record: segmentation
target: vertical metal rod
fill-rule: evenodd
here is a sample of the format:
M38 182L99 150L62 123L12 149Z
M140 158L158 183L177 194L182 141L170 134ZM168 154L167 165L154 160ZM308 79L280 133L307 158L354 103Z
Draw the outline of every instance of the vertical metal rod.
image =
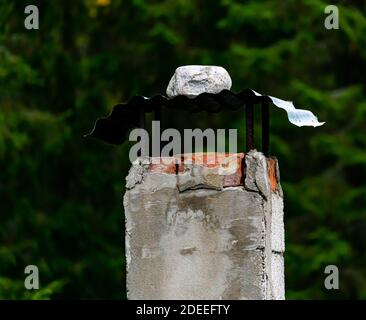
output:
M144 109L141 107L139 107L139 128L144 129L145 129L145 116Z
M144 109L140 106L138 110L139 122L139 128L141 129L145 129L145 116ZM142 135L141 140L142 138L141 143L144 148L146 145L146 141L145 141L143 136ZM139 151L138 151L138 156L141 156L146 155L141 153L143 152Z
M159 121L160 123L160 132L165 129L162 128L162 113L161 106L157 106L154 110L153 119L155 121ZM159 151L158 155L161 156L162 143L159 137L159 146L158 144ZM152 156L158 156L153 153L152 152ZM159 136L160 138L160 134L159 132ZM152 147L154 148L154 144Z
M269 109L269 102L266 98L262 100L261 108L262 126L262 150L263 154L267 157L269 156L269 145L270 135L269 130L270 130Z
M161 106L159 106L155 108L154 111L154 120L156 121L160 121L161 123L162 119L162 113Z
M253 149L254 149L254 119L253 104L252 102L248 102L245 107L246 113L246 152L248 152Z

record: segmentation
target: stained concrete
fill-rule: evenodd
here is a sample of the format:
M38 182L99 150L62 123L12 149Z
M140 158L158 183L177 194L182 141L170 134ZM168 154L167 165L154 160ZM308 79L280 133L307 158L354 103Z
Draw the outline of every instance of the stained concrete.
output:
M127 287L128 299L284 299L284 263L283 198L279 179L278 166L276 166L277 184L273 191L268 173L268 160L260 152L252 151L245 155L244 175L241 186L224 186L222 177L205 177L208 171L212 176L215 169L207 170L200 165L188 165L176 173L160 170L151 170L151 158L139 158L134 162L126 179L127 190L124 197L126 224ZM233 171L229 164L220 168L216 174L221 176L232 175Z

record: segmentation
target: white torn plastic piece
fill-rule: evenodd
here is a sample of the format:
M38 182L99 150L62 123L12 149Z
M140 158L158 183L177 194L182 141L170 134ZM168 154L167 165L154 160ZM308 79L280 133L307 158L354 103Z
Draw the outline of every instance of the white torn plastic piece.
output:
M285 110L287 113L289 121L293 124L300 127L303 126L311 126L315 127L323 125L326 122L319 122L317 118L311 111L307 110L300 109L296 109L292 101L287 101L271 96L267 96L270 98L274 105ZM263 95L253 90L251 91L257 96L263 96Z

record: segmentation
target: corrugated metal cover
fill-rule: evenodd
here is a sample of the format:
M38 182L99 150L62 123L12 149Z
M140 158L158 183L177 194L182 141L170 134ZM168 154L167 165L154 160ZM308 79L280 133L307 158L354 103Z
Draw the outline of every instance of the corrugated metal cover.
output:
M92 131L86 135L101 139L109 143L116 144L121 144L128 138L128 134L131 129L139 127L141 113L147 113L156 111L163 106L172 109L182 110L193 113L204 111L212 113L216 113L225 110L237 110L243 107L247 103L254 104L271 101L278 107L286 110L290 122L298 126L317 126L322 125L310 111L297 109L293 106L292 102L286 101L273 97L260 94L251 89L246 89L238 93L227 90L224 90L217 94L203 93L193 99L182 95L170 99L163 95L159 95L149 98L142 96L135 96L126 103L116 105L109 116L97 120Z

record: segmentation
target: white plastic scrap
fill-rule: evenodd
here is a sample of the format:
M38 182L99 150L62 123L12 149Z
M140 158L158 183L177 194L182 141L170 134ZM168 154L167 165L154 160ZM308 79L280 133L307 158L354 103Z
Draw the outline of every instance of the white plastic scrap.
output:
M285 110L287 113L289 121L293 124L300 127L303 126L311 126L315 127L323 125L326 122L319 122L317 118L311 111L307 110L300 109L296 109L292 101L287 101L271 96L267 96L270 98L274 105ZM257 96L263 96L263 95L253 90L251 91Z

